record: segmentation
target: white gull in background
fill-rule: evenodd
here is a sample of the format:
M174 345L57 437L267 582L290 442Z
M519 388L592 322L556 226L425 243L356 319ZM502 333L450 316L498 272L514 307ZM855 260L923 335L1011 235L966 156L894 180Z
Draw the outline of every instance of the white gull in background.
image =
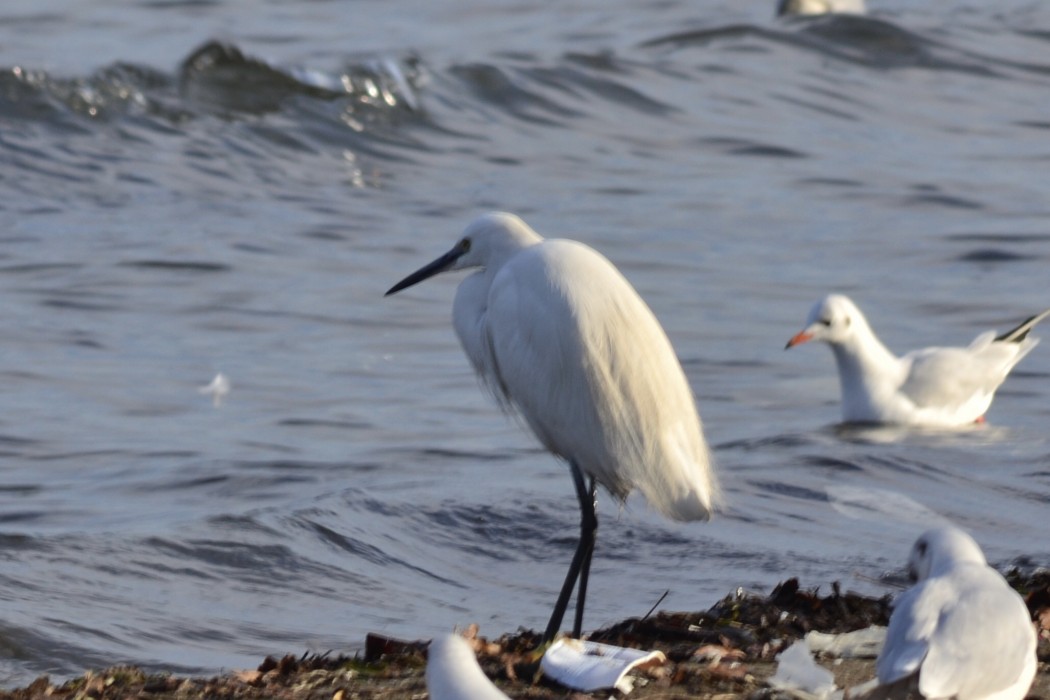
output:
M198 387L198 391L203 394L210 395L213 401L213 406L219 407L225 397L230 391L232 387L230 380L221 372L216 374L210 383L205 386Z
M780 0L777 7L777 15L813 15L835 13L865 14L865 5L864 0Z
M1016 364L1039 343L1037 339L1028 337L1033 327L1050 314L1050 309L1029 318L1015 328L999 336L992 331L981 334L967 347L931 347L913 351L899 358L880 342L857 306L847 296L832 294L814 304L803 330L787 341L787 349L812 340L826 342L834 353L840 377L843 422L852 423L876 423L936 427L957 427L982 421L996 391Z
M484 674L468 641L455 633L433 639L429 647L425 678L430 700L510 700Z
M979 545L966 533L951 525L925 531L912 547L908 564L909 574L918 583L897 597L886 634L886 643L876 662L878 686L860 695L865 700L904 698L909 691L916 691L929 700L953 698L960 700L1023 700L1032 682L1037 668L1035 631L1025 603L998 572L988 566Z

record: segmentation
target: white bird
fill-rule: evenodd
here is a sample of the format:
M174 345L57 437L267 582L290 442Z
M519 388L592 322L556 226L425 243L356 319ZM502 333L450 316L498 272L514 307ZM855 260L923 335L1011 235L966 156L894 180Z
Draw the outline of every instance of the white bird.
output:
M445 270L480 268L460 282L453 307L453 325L471 364L500 401L516 408L545 448L568 462L581 508L581 539L545 634L547 642L558 633L569 599L579 579L573 635L579 637L597 525L594 509L597 483L622 500L634 488L642 492L651 506L669 518L680 521L707 520L718 500L718 487L694 399L678 359L662 327L631 285L608 260L586 245L570 240L544 240L516 215L496 212L476 218L449 252L399 282L386 293L393 294Z
M429 646L425 679L430 700L509 700L508 696L498 689L485 675L477 661L475 654L466 640L459 635L451 634L434 639Z
M864 14L866 10L864 0L780 0L777 7L777 15L811 15L839 13Z
M198 392L204 394L212 396L213 404L214 407L219 407L225 397L230 391L232 387L230 380L221 372L216 374L210 383L204 386L198 387Z
M988 566L980 547L968 534L952 525L928 530L913 544L908 563L909 575L919 582L896 599L887 631L886 643L876 662L878 686L865 697L869 700L904 697L908 690L917 690L927 700L954 698L960 700L1022 700L1031 686L1037 667L1035 631L1026 604L997 571Z
M789 340L786 349L813 340L826 342L834 352L840 379L843 421L849 423L877 423L947 428L982 422L996 391L1016 364L1040 342L1027 336L1034 326L1050 314L1050 309L1029 318L1015 328L999 336L992 331L981 334L967 347L928 347L897 357L881 343L856 305L844 295L832 294L817 302L811 310L804 329Z

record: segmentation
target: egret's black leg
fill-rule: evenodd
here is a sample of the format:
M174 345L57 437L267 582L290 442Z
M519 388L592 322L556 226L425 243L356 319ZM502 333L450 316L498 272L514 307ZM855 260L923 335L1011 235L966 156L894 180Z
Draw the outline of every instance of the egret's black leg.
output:
M598 525L596 514L596 487L595 480L591 476L587 497L590 507L590 520L589 527L591 532L589 544L585 552L579 576L579 583L576 601L573 637L578 639L581 635L585 603L589 577L589 571L596 540L596 533ZM581 510L583 510L583 522L587 517L586 510L582 508L583 496L581 496ZM589 526L581 521L581 528L585 529Z
M572 561L560 594L543 638L543 642L550 642L558 633L571 595L585 563L588 572L597 529L597 520L594 509L594 484L592 479L591 488L587 489L583 474L574 462L570 462L570 468L581 509L581 534L577 549ZM578 611L576 627L582 622L582 597L577 601ZM583 579L586 581L586 572Z

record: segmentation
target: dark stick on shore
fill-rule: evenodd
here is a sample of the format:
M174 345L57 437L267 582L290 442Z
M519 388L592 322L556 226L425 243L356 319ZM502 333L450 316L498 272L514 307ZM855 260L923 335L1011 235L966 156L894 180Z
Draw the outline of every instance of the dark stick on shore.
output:
M644 620L650 617L664 600L666 599L670 592L670 589L666 590L642 618Z

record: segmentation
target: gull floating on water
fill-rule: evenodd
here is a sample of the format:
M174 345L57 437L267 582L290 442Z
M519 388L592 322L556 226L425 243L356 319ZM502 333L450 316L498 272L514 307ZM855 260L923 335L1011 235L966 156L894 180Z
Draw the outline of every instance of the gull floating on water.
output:
M908 563L909 575L918 583L896 599L887 631L886 643L876 662L878 685L856 699L877 700L905 697L908 692L917 690L927 700L954 698L962 700L1022 700L1031 686L1037 667L1035 632L1026 604L998 572L988 566L980 547L969 535L954 526L929 529L913 544Z
M844 295L832 294L817 302L811 310L804 329L787 342L787 349L812 340L827 342L834 353L840 377L843 420L848 423L875 423L938 427L957 427L982 421L996 391L1012 369L1039 341L1028 336L1033 327L1050 314L1050 309L1029 318L1015 328L998 336L992 331L981 334L967 347L932 347L913 351L901 357L895 356L881 343L856 305Z
M777 9L777 15L813 15L835 13L863 14L866 10L864 0L780 0Z
M469 643L462 637L456 634L451 634L433 639L428 650L428 659L425 676L430 700L509 700L508 696L499 690L484 674Z

